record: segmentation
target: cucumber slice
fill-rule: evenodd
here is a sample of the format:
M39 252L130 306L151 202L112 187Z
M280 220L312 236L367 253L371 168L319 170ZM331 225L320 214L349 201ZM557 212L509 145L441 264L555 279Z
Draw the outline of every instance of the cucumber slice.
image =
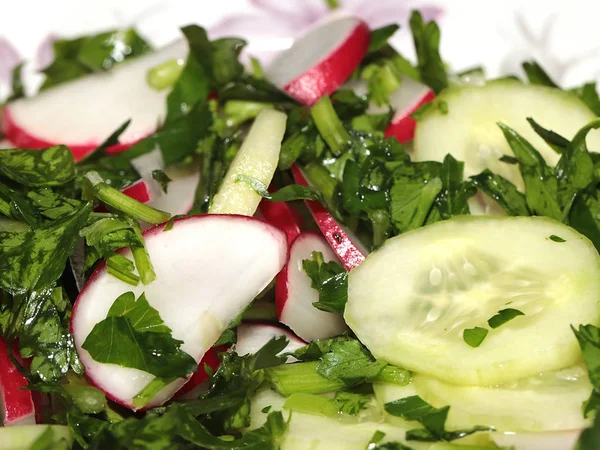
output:
M378 250L370 254L360 266L349 273L348 299L344 316L347 323L376 358L453 384L489 386L575 365L582 355L570 327L585 323L600 324L600 257L590 241L571 228L551 219L540 217L510 217L464 216L430 225L390 239ZM487 320L505 308L516 309L524 313L496 329L489 330ZM463 330L475 327L485 327L490 331L479 347L473 348L463 341ZM564 242L557 242L549 236L561 237Z
M480 424L494 427L498 432L532 432L580 429L589 425L588 421L583 418L581 406L589 397L592 389L585 367L575 366L568 369L539 375L514 382L493 387L473 387L451 385L430 377L415 374L413 383L419 396L436 407L451 405L447 423L450 428L468 428Z
M69 449L72 446L73 440L71 432L67 426L57 425L27 425L29 426L0 427L0 450L26 450L30 448L34 442L45 433L52 433L52 441L55 443L64 442ZM55 447L59 449L64 447Z
M417 161L433 160L442 161L446 154L450 153L457 159L465 162L465 177L477 174L486 168L507 178L522 190L524 185L517 166L498 161L501 156L513 154L496 122L503 122L513 128L531 143L552 166L560 157L533 130L525 119L531 117L544 127L555 131L570 140L579 129L596 118L592 111L575 95L558 89L521 83L509 80L488 83L484 86L471 86L451 87L440 94L436 99L447 104L447 115L438 109L433 109L418 122L415 135L413 159ZM593 151L600 151L600 132L592 131L586 140Z
M231 164L215 196L209 209L210 214L235 214L252 216L255 212L262 197L247 182L240 182L238 177L244 177L248 180L255 180L267 186L270 184L278 163L282 140L285 132L287 116L281 112L267 109L260 112L253 124L240 149Z

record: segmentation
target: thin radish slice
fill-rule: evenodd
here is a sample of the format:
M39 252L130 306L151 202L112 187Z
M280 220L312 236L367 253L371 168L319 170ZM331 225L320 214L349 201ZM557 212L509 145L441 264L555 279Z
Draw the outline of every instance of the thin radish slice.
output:
M105 264L96 269L79 295L73 309L71 325L78 353L91 382L105 392L108 398L133 409L133 398L156 377L140 370L95 362L82 345L94 326L105 318L115 299L123 293L131 291L137 296L144 292L148 301L159 313L164 322L172 331L173 338L184 341L181 348L199 362L231 322L270 282L283 266L286 260L287 247L284 233L269 224L253 218L238 216L201 215L184 217L174 221L172 229L164 232L165 224L144 232L145 243L156 273L156 280L148 285L131 286L108 274ZM159 392L147 407L159 406L174 395L187 380L179 378ZM131 258L131 252L126 248L121 254Z
M271 324L255 323L243 324L237 327L237 342L233 349L240 355L254 354L275 337L285 336L288 341L288 346L280 353L292 352L308 344L297 336L281 327Z
M307 105L313 105L320 98L333 92L347 80L363 58L367 51L370 39L370 32L366 23L359 19L351 17L344 17L321 24L296 41L290 48L282 52L270 65L265 72L266 77L275 85L300 102Z
M410 116L423 105L434 100L435 96L434 92L428 87L408 77L403 77L399 87L389 97L389 104L395 112L390 123L385 131L385 138L394 137L401 143L405 143L411 141L414 137L416 126L416 121ZM363 80L354 80L345 84L344 88L351 90L361 97L367 94L367 83ZM381 106L371 103L366 113L373 114L380 114L388 112L388 105Z
M3 426L9 426L32 425L36 424L35 415L35 408L31 391L21 389L28 384L26 379L17 369L13 364L9 357L9 350L6 341L0 336L0 400L2 400ZM23 362L16 348L12 348L13 355L22 365Z
M220 349L211 347L204 355L198 365L198 370L192 375L188 381L173 397L177 398L185 396L191 392L207 380L209 379L209 375L206 370L207 365L212 371L216 371L220 365L220 359L217 351L226 351L225 347Z
M359 265L365 260L365 256L368 252L358 243L358 239L351 239L348 232L341 226L320 202L307 200L305 202L319 228L332 249L347 270L351 270ZM295 182L298 184L307 186L309 184L301 170L297 165L292 165L292 171Z
M264 198L259 205L259 212L265 220L285 232L287 239L288 245L291 245L301 232L301 218L297 217L293 209L284 202L272 202Z
M232 162L210 207L209 214L238 214L252 216L255 212L262 198L250 184L240 181L257 181L269 186L278 164L282 140L285 132L287 116L281 112L273 110L263 110L257 116L240 149Z
M393 118L385 131L385 138L394 137L401 143L405 143L413 140L416 127L416 120L410 116L423 105L434 100L435 96L434 92L428 87L409 78L405 77L399 87L390 97L390 104L395 111Z
M146 74L149 69L169 59L185 58L187 51L187 45L183 40L159 51L135 59L117 67L107 73L94 74L41 92L35 97L20 99L6 106L3 111L2 133L19 148L45 148L58 144L65 144L71 149L77 162L93 150L127 119L132 119L131 124L120 137L121 143L109 148L109 153L123 150L155 131L166 115L166 100L169 90L156 91L150 87L146 81Z
M306 341L329 338L342 334L347 328L341 316L315 308L312 304L319 300L318 292L311 287L311 280L303 270L302 261L311 258L312 252L321 252L326 262L338 260L328 243L322 236L311 232L306 232L299 235L290 247L289 258L288 262L282 271L276 277L276 301L279 321L290 327L300 338Z

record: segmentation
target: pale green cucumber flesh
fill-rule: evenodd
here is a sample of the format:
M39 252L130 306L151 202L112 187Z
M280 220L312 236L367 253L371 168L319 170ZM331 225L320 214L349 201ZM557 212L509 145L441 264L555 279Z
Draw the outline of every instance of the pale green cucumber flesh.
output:
M523 182L517 166L498 161L501 156L513 154L497 124L502 122L514 129L526 139L539 151L549 164L554 165L560 156L546 144L533 130L526 119L530 117L545 128L550 129L569 139L573 138L577 131L596 117L592 111L574 94L550 87L523 84L515 81L491 82L483 86L456 86L443 91L436 99L447 103L447 113L433 109L417 123L414 142L413 159L417 161L435 160L441 162L448 152L458 160L465 162L465 177L477 174L487 168L513 182L519 189L523 190ZM600 132L592 131L586 140L592 151L600 151Z
M0 450L28 450L35 441L43 434L51 430L53 442L58 442L63 441L67 443L69 447L72 445L73 439L71 432L67 426L57 425L27 425L25 426L0 427Z
M582 356L571 327L581 324L600 324L600 257L590 241L569 227L547 218L535 217L470 217L464 216L427 226L390 239L350 273L348 299L345 312L346 322L376 358L453 384L489 386L575 365ZM508 308L516 309L524 313L496 329L491 329L486 322L499 311ZM463 341L463 330L475 327L487 328L489 333L480 346L473 348ZM549 236L558 236L566 242L555 242Z

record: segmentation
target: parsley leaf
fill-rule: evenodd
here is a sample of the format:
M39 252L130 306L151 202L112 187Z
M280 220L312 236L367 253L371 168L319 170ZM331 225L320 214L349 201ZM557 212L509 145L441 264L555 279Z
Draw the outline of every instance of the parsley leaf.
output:
M536 149L525 139L515 131L506 125L498 123L506 139L519 162L519 168L525 184L525 195L527 204L532 213L539 215L544 215L560 221L562 218L562 212L557 198L558 190L558 183L551 169Z
M415 429L406 431L406 439L426 442L443 441L450 441L464 437L479 431L486 431L493 430L493 428L481 426L476 426L470 429L451 431L445 430L445 425L450 407L435 408L416 395L385 403L384 408L390 415L401 417L407 420L412 420L417 421L423 425L425 429Z
M526 314L516 309L508 308L499 311L498 313L488 320L488 324L491 328L495 329L503 325L509 321L517 317Z
M412 12L409 23L413 35L413 39L418 61L418 67L422 81L430 87L436 94L448 86L448 76L443 62L439 53L440 31L438 25L433 21L425 23L420 12L416 10Z
M0 232L0 252L3 256L0 260L0 271L3 275L0 279L0 288L13 295L19 295L43 290L52 286L64 271L65 265L78 237L78 232L84 225L91 211L90 204L84 204L81 208L70 215L46 225L25 233L5 232Z
M369 53L375 52L381 49L386 45L388 40L397 32L400 26L396 24L391 24L375 29L371 30L371 37L368 50Z
M493 173L487 169L479 174L471 177L471 179L476 187L493 199L511 216L529 216L530 214L526 200L525 195L517 190L516 186L502 176Z
M424 224L436 198L443 188L443 183L439 176L441 163L433 162L420 162L399 166L392 174L392 185L389 192L390 202L390 213L391 221L397 231L401 233L420 227Z
M361 410L366 409L366 405L369 403L371 396L363 394L344 391L339 391L335 393L334 400L338 407L339 412L353 416L358 415Z
M319 292L319 301L314 303L313 306L323 311L334 313L342 315L347 301L348 277L348 273L337 263L333 261L325 262L322 253L313 251L311 260L303 260L302 267L311 280L311 287Z
M537 123L534 119L529 117L527 120L535 132L554 150L560 155L569 145L570 141L557 133L551 130L546 129Z
M524 61L522 65L528 80L530 84L540 85L549 87L558 88L558 86L538 63L534 61Z
M488 330L484 328L480 327L473 327L475 328L465 329L463 333L463 339L469 346L474 347L479 347L487 335L488 334Z
M151 50L150 45L132 28L121 30L112 30L93 35L80 37L70 40L60 39L53 42L54 61L42 71L47 76L41 88L43 90L94 72L100 72L108 70L116 64L128 59L141 55Z
M329 379L338 379L342 380L348 384L353 384L366 379L373 379L380 373L387 364L380 361L375 361L358 340L349 340L347 341L338 341L333 343L329 352L323 355L320 362L317 367L317 373Z
M11 149L0 151L0 174L20 184L33 187L54 186L62 185L72 180L75 176L75 167L73 157L71 152L66 146L60 145L41 150Z
M440 175L442 183L442 188L435 200L434 207L437 214L441 220L445 220L457 215L464 215L470 213L468 202L469 198L476 194L476 190L472 183L463 181L464 163L457 161L451 154L447 154L441 166ZM428 218L428 223L433 222L432 218Z
M600 442L600 414L597 414L592 425L582 431L577 442L575 446L575 450L598 450L598 442Z
M571 90L588 106L588 108L591 110L598 116L600 116L600 98L597 91L597 87L596 82L590 82L586 83L580 87Z
M167 111L166 124L174 120L189 113L191 108L200 103L204 103L209 93L211 76L211 69L212 47L205 30L197 25L189 25L181 29L187 41L190 50L184 68L172 89L167 98Z
M139 369L161 378L178 377L184 377L197 369L197 365L192 357L181 350L180 345L184 342L174 339L171 335L171 330L165 326L157 311L150 305L143 294L136 301L133 293L127 292L115 300L108 313L107 318L96 324L84 342L82 347L89 352L91 357L95 360L102 363L116 364L120 366Z

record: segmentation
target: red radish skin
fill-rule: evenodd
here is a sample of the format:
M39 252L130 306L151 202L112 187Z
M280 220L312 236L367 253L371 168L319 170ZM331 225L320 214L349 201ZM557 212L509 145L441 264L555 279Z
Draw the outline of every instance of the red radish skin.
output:
M415 112L423 105L434 100L435 96L434 92L427 86L412 79L407 77L403 77L399 87L389 97L389 104L395 111L390 123L385 131L385 138L394 137L401 143L405 143L413 140L416 127L416 121L410 116ZM367 83L363 80L352 80L344 85L343 88L351 90L357 95L362 97L368 95ZM388 112L388 105L381 106L371 103L367 112L370 114L384 114Z
M9 357L7 342L0 336L0 395L3 405L3 426L33 425L36 423L35 417L36 417L32 391L21 389L28 384L26 379L17 369L13 364ZM13 355L22 366L24 363L18 352L13 349Z
M370 31L368 25L360 19L346 17L324 23L313 29L299 39L295 41L291 48L281 53L272 63L266 71L266 77L277 86L304 105L314 105L321 97L332 93L347 80L360 63L368 49L370 38Z
M131 123L120 137L121 143L106 149L110 154L123 151L155 131L166 115L166 99L170 89L158 91L151 88L146 81L147 71L169 59L183 59L187 53L186 41L179 41L174 44L155 52L141 56L116 67L107 73L93 74L43 91L33 97L19 99L6 105L3 110L2 133L19 148L45 148L59 144L67 145L73 153L76 161L83 159L118 128L126 119L132 119Z
M209 349L203 357L198 365L198 370L190 377L188 381L174 396L174 398L178 398L184 396L192 391L207 380L209 376L206 372L205 366L209 366L212 371L216 371L220 365L220 359L218 353L220 351L226 351L226 347L222 347L216 348L214 347Z
M347 270L351 270L361 264L365 259L366 251L359 249L358 245L349 237L347 233L320 202L316 201L306 200L305 202L323 235L339 259ZM295 182L298 184L307 186L309 184L301 170L297 165L292 165L292 171Z
M2 133L11 139L14 144L15 148L40 149L51 147L61 143L48 141L30 134L15 121L9 108L7 107L3 110ZM100 143L91 142L82 144L67 144L73 155L75 162L82 160L96 149ZM111 146L106 149L106 153L118 153L124 151L137 142L137 140L123 144L118 144Z
M385 138L394 137L401 143L405 143L413 140L417 123L416 121L411 115L418 110L421 106L434 100L435 96L434 92L428 89L427 89L422 96L417 98L417 102L407 107L407 109L401 110L397 110L391 122L385 130Z
M324 339L340 335L348 329L340 315L319 310L312 305L319 300L318 292L311 287L311 280L304 271L302 264L303 260L310 259L313 251L322 252L325 262L334 261L339 261L327 242L321 235L311 232L304 232L297 237L290 248L288 263L276 278L276 303L279 321L291 328L299 337L306 341L311 341L317 339Z
M268 222L285 232L289 246L301 232L301 218L296 215L292 207L291 207L284 202L272 202L264 198L260 203L258 209L263 218Z
M94 272L80 293L73 307L71 329L80 358L86 370L85 374L91 384L104 391L108 399L134 410L132 399L155 377L142 371L94 361L81 346L94 325L105 318L114 300L124 292L132 291L137 297L144 291L150 304L158 310L166 325L173 330L173 337L184 341L182 349L190 354L199 362L230 323L282 268L287 258L287 248L285 234L270 224L247 216L227 215L197 215L174 219L172 229L165 231L165 223L149 229L142 233L157 276L155 281L146 286L130 286L108 274L104 261ZM155 407L167 401L186 383L187 379L178 379L163 389L145 408ZM131 251L122 248L120 253L131 259ZM201 319L203 326L191 325ZM174 308L177 301L181 302L181 308ZM214 296L223 293L228 295L222 298Z
M146 180L140 180L123 189L122 192L128 196L142 203L146 203L151 201L153 196L151 188Z
M285 336L288 341L288 346L280 353L292 352L307 345L306 342L291 332L280 326L264 323L244 323L237 327L237 342L233 349L241 356L255 353L259 350L274 337ZM292 362L291 357L287 362Z

